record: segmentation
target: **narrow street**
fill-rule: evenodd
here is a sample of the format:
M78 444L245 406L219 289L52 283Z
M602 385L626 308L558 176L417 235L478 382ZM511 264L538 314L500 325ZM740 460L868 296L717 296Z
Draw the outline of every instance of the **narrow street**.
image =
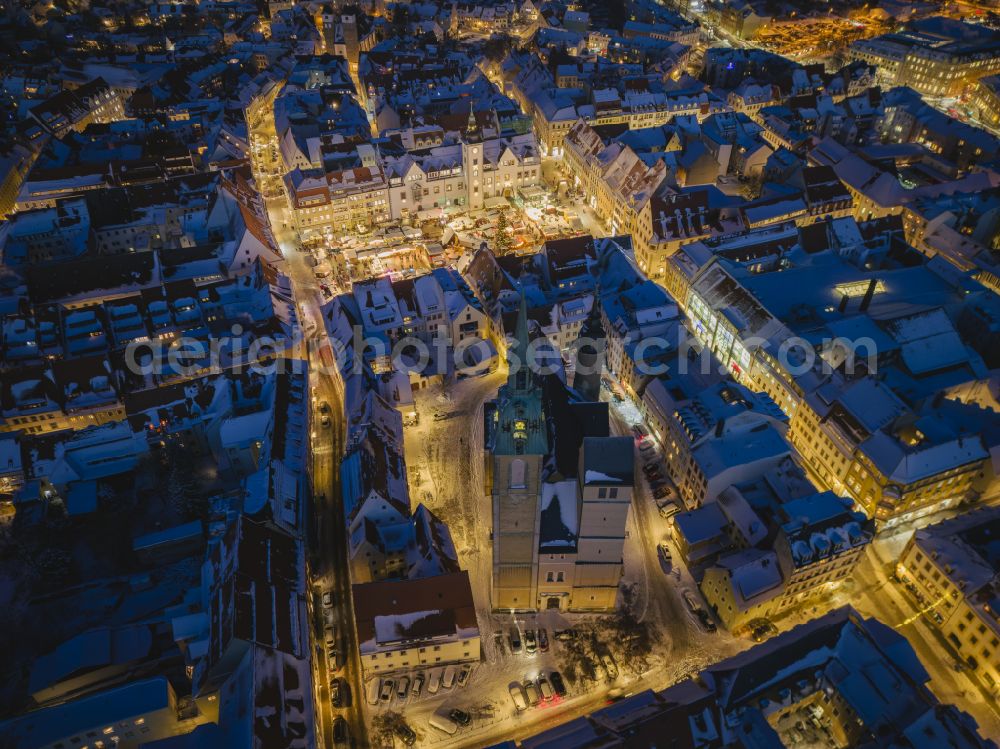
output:
M644 569L644 576L638 581L637 614L640 620L657 629L662 641L664 666L649 674L642 688L663 688L681 680L710 664L746 649L752 643L732 636L722 628L711 634L704 631L681 598L682 590L687 588L700 598L700 594L694 581L684 567L672 543L674 571L668 574L663 570L657 552L658 543L668 538L668 523L662 519L640 469L641 461L637 459L635 484L629 530L631 544L626 545L626 566L628 570L630 553L638 557ZM611 402L609 406L612 434L633 437L632 423L639 420L638 411L628 404Z
M321 312L322 297L315 277L297 240L283 194L267 200L267 210L273 233L285 260L285 272L290 280L300 328L308 344L309 382L313 398L310 415L312 464L313 527L309 535L309 558L314 561L309 570L313 605L314 684L318 725L325 746L333 746L333 724L339 714L346 720L351 738L356 746L368 746L360 662L356 638L347 551L348 547L339 483L339 466L345 448L346 432L342 381L321 364L319 347L325 328ZM319 602L326 591L332 592L334 601L334 624L338 648L344 665L338 670L330 661L325 644L325 624ZM343 693L344 707L335 710L331 703L330 682L335 675L343 678L347 688ZM322 427L318 410L324 403L329 405L330 426Z

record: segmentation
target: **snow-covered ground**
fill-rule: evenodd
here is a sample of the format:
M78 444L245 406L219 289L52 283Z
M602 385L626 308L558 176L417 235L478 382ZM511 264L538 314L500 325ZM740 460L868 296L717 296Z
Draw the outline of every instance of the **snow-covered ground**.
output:
M683 564L672 538L670 522L660 516L648 484L640 469L643 461L637 459L635 487L629 522L629 535L625 550L624 584L634 584L636 592L634 610L637 617L657 632L661 643L661 663L643 675L642 688L662 688L681 680L710 664L746 649L752 644L749 640L734 637L720 627L716 634L704 631L683 600L682 595L686 589L701 599L697 585ZM641 414L628 398L621 401L610 400L612 433L632 436L631 425L643 422ZM664 570L657 555L657 545L665 541L672 552L673 564L670 573ZM657 444L657 454L662 457L662 452ZM607 391L602 389L602 397L607 397Z

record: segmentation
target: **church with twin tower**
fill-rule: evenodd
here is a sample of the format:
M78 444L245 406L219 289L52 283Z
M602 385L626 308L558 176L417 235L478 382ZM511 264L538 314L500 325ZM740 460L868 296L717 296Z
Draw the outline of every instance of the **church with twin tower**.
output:
M624 542L634 480L634 450L632 437L610 437L608 403L586 400L554 374L542 374L527 365L531 341L526 303L522 299L516 322L507 381L484 410L484 453L487 493L492 497L493 545L492 605L495 610L534 611L545 609L604 612L615 609L622 571Z

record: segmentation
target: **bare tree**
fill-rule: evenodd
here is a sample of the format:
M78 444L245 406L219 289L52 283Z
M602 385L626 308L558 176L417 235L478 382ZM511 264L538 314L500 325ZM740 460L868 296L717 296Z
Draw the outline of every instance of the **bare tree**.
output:
M392 747L394 744L393 734L396 726L403 722L403 718L402 714L396 711L386 710L375 715L371 723L370 737L374 746L381 746Z

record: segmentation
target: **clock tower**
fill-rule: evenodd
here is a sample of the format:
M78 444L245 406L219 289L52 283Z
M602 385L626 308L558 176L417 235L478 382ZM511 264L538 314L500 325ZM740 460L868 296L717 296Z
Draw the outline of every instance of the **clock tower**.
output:
M485 156L483 132L475 116L473 107L470 103L468 122L462 133L462 149L464 173L466 188L467 210L474 211L483 209L485 196L484 188L485 182L484 174Z
M531 610L536 609L541 483L543 464L548 451L548 439L541 395L542 381L528 364L529 341L526 302L522 295L516 326L515 341L510 351L508 380L499 390L493 426L492 466L493 546L493 579L492 602L494 609L513 610Z

